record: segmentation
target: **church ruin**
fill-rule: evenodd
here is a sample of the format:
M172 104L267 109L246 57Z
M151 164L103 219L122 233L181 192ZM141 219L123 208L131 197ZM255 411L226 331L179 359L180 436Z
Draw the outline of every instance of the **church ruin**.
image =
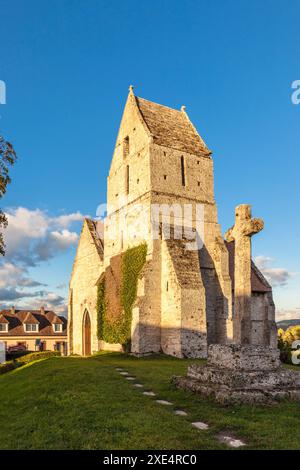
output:
M243 335L244 341L258 346L275 348L277 343L274 306L271 287L251 259L250 250L248 262L251 274L248 286L247 317L241 331L232 327L240 311L238 296L234 293L235 263L235 251L241 248L233 237L223 238L218 221L215 198L212 154L189 119L184 107L177 110L137 97L130 87L114 151L107 183L107 215L103 222L85 219L79 241L70 282L69 305L69 351L74 354L87 355L102 349L115 350L126 350L138 355L160 352L177 357L206 357L209 345L214 343L223 344L232 343L234 330ZM191 209L190 228L196 241L198 234L198 225L202 226L203 245L196 249L186 249L191 240L184 236L178 236L177 229L186 223L184 213L186 207ZM167 233L160 220L153 220L153 206L170 208ZM142 230L135 224L142 212ZM202 208L201 217L197 211L198 207ZM172 210L175 203L179 211Z

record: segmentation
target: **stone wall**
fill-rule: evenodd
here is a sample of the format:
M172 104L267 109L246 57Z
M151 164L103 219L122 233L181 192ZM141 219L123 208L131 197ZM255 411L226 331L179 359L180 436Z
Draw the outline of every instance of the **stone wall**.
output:
M91 335L92 333L91 346L92 352L98 351L97 324L97 315L96 311L97 295L97 282L104 269L103 264L93 240L86 221L85 220L82 230L80 238L74 263L73 270L70 282L70 289L72 290L71 307L69 304L69 321L72 328L72 335L69 336L69 352L81 355L83 352L83 316L86 309L89 313L91 322Z

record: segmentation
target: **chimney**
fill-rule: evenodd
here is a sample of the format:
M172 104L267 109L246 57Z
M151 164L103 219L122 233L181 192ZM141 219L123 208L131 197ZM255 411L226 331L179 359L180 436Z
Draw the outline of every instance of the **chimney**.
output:
M41 314L45 314L45 310L44 306L41 306L40 311Z
M11 306L10 309L11 314L15 314L15 307L13 306Z

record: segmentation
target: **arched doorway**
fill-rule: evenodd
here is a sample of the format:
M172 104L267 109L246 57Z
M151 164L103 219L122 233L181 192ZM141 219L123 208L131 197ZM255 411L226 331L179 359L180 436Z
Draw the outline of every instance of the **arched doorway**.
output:
M83 318L83 355L86 356L91 355L91 323L90 316L87 310L85 310Z

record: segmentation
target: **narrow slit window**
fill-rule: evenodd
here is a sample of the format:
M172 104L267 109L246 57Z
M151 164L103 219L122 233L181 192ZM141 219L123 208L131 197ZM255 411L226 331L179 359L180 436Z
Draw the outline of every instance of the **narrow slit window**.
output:
M124 138L123 143L123 157L126 158L129 154L129 138L128 136Z
M126 194L129 194L129 165L127 165L126 168Z
M181 156L181 174L182 186L185 186L185 165L184 158L185 157Z

